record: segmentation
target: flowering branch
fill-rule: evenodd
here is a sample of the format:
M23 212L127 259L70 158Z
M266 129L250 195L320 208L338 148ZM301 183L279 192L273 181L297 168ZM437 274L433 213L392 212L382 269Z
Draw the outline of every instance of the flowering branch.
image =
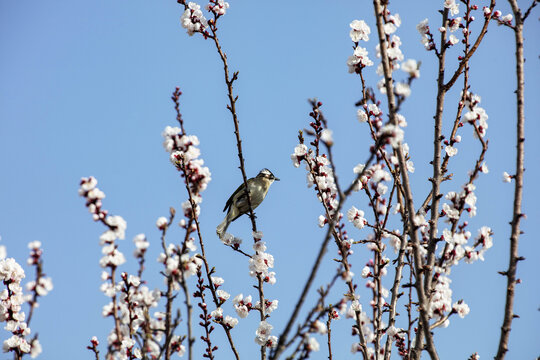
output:
M327 223L329 225L310 273L292 313L283 331L278 338L278 343L276 349L271 355L270 359L274 360L279 358L282 352L286 349L287 337L302 307L320 266L328 245L336 226L339 214L345 202L348 198L358 187L359 182L374 159L381 146L379 141L371 150L370 155L366 162L364 167L358 171L357 176L345 191L341 191L337 177L335 177L336 188L339 200L336 208L335 215L329 219L323 218L323 225ZM312 110L311 114L322 123L326 124L326 121L320 108L323 104L315 99L310 99ZM329 154L329 159L333 171L335 172L335 166L332 160L331 150L332 142L323 142ZM298 153L295 149L295 154L291 155L294 164L298 163L304 156L304 150ZM364 99L366 99L366 89L362 78ZM316 134L312 132L305 130L309 134ZM298 136L303 137L302 130Z
M37 357L43 350L36 334L31 339L27 339L31 333L29 325L34 308L38 306L37 300L39 296L45 296L52 288L52 282L50 278L43 277L42 268L42 253L41 244L38 240L28 244L29 249L31 250L28 265L36 265L36 280L28 282L25 288L32 293L25 296L20 282L25 278L25 273L22 267L16 262L14 258L6 258L6 251L4 246L0 246L0 280L5 287L0 293L0 322L5 322L4 329L12 334L11 336L3 341L3 349L5 353L12 352L15 360L22 360L27 353L33 358ZM30 307L30 316L25 323L25 314L22 310L22 305L26 302L29 297L28 303Z
M38 297L47 295L53 288L52 280L44 275L43 270L43 260L42 256L43 252L41 248L41 242L37 241L33 241L27 245L31 251L27 263L35 266L35 280L26 284L26 288L33 293L31 300L28 301L30 309L28 317L26 321L27 326L29 326L35 309L38 305Z
M206 188L210 178L210 173L208 168L202 166L203 161L197 158L200 154L200 150L195 146L199 143L196 136L190 136L185 134L181 117L178 107L178 98L181 94L177 89L173 95L177 117L182 128L173 128L168 126L162 134L165 138L164 145L165 149L171 154L170 159L181 174L185 181L185 185L189 200L182 204L184 214L188 219L188 224L186 238L188 238L194 224L202 254L196 256L197 267L196 272L200 272L200 267L204 266L208 285L200 284L203 288L210 289L213 301L218 311L220 307L226 300L230 296L222 297L218 294L223 290L217 290L218 284L215 283L212 276L215 270L214 268L210 269L205 252L204 243L198 218L200 212L200 208L199 204L202 200L200 193ZM240 359L231 336L230 331L236 323L232 319L228 322L225 322L220 319L215 321L221 324L227 336L231 349L234 354L236 359ZM207 355L210 356L212 351L216 351L210 344L209 334L211 332L208 327L205 340L208 344ZM205 316L213 316L206 314L206 305L204 301L198 305L203 307L205 322L210 319ZM204 289L200 289L198 297L202 298ZM204 325L206 329L208 325Z
M415 214L412 193L409 181L408 172L405 170L401 172L406 208L408 215L408 224L409 234L413 243L415 269L417 278L415 284L419 302L421 323L424 331L424 336L427 343L427 349L432 360L439 360L437 355L431 332L429 330L429 321L427 313L428 300L422 283L423 269L423 261L420 254L420 242L418 238L415 225L412 220L413 214ZM379 39L386 91L388 102L390 123L396 126L397 122L395 108L395 103L391 73L388 57L387 50L386 36L383 28L382 19L382 9L378 0L373 1ZM396 150L398 157L399 167L402 169L407 169L402 149L399 145Z
M316 156L309 151L302 155L302 159L306 162L307 168L315 186L317 194L323 205L327 219L331 219L335 216L339 219L339 212L336 212L337 201L333 192L336 191L332 171L325 165L329 163L324 156ZM334 227L332 231L332 235L337 246L341 258L340 262L344 268L343 274L352 274L350 270L350 265L347 258L349 253L350 243L348 240L342 239ZM362 329L362 325L360 319L360 313L361 309L357 309L355 314L356 322L356 327L354 331L357 333L360 341L360 348L363 354L364 359L368 360L366 341ZM318 144L319 144L321 125L320 119L317 115L318 111L314 111L312 116L316 122L312 125L317 133L317 137L312 143L316 148L315 154L319 154ZM351 276L346 276L345 280L349 291L347 296L356 302L358 297L355 290L356 286L353 284ZM299 138L301 146L303 146L304 140L300 132Z

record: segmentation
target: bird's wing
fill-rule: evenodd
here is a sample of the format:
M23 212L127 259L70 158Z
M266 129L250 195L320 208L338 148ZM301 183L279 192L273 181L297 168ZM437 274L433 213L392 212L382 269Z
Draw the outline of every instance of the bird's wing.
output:
M232 205L233 199L241 190L242 192L244 188L244 184L242 183L235 191L230 197L227 201L223 211L224 213ZM245 198L245 193L243 195Z

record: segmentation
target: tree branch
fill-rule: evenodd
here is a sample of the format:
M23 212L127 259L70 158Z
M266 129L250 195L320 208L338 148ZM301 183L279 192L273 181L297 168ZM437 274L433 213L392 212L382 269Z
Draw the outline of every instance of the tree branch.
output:
M521 233L520 228L520 222L523 215L521 211L523 186L525 126L524 101L524 65L523 42L523 19L521 15L521 11L516 0L508 0L513 11L516 24L513 28L515 36L515 46L517 87L516 96L517 106L516 133L517 137L516 144L516 166L513 211L511 226L510 246L509 253L510 255L508 268L505 273L507 277L507 286L504 316L498 348L495 360L503 360L508 349L508 344L512 321L515 316L513 311L516 280L517 264L520 259L518 251L519 237Z

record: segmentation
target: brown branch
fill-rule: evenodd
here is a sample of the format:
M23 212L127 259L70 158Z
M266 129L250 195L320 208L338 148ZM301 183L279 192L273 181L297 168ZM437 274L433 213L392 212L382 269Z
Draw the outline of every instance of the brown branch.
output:
M98 345L99 345L98 341L96 339L95 342L92 338L91 342L91 346L87 346L87 349L92 351L94 353L95 359L96 360L100 360L99 353Z
M522 17L522 21L520 22L524 23L524 22L530 14L533 8L538 4L538 0L533 0L531 4L528 9L527 9Z
M173 291L173 279L172 275L166 275L167 283L166 300L165 323L165 341L163 347L160 352L159 358L164 355L165 360L169 360L171 355L169 345L173 335L171 330L172 320L172 304L174 300ZM167 246L165 239L166 234L167 230L172 223L175 215L175 210L171 206L169 218L167 224L162 228L161 241L162 248L164 252L165 256L164 264L166 269L167 265L167 259L169 258Z
M502 324L496 360L503 360L508 349L508 344L512 321L515 315L513 309L516 280L517 264L520 259L518 251L519 238L520 234L520 222L523 215L521 211L523 186L525 126L524 101L524 65L523 40L523 19L521 15L521 11L516 0L508 0L513 11L516 24L513 28L515 36L515 46L517 87L516 96L517 107L516 132L517 137L516 144L516 166L513 211L511 225L511 229L508 270L505 273L507 277L507 286L505 307L503 324Z
M27 326L29 327L34 311L34 310L37 306L37 300L39 296L37 289L37 286L39 286L40 281L43 276L43 270L42 272L43 264L42 259L38 259L40 260L36 263L35 288L33 289L33 293L32 298L29 302L30 308L28 317L26 321Z
M118 316L117 305L117 301L116 290L112 298L113 306L113 315L115 326L115 332L117 337L116 342L116 343L120 344L122 340L122 337L120 329L120 320ZM110 278L112 288L116 288L115 278L115 274L116 266L111 266L111 273Z
M188 351L188 359L192 360L193 354L193 345L195 341L192 334L192 321L193 307L191 303L191 298L186 279L183 274L184 270L180 260L178 268L181 274L179 283L180 282L185 298L185 302L187 313L187 318L186 323L187 329ZM192 226L194 219L190 217L187 224L185 225L186 233L180 250L180 254L184 254L187 248L186 244L189 239L192 232ZM181 115L178 109L177 110L178 118L181 119ZM183 126L182 127L182 131L184 131Z
M394 326L395 322L397 303L400 296L399 293L401 282L403 268L405 264L404 260L407 247L407 239L404 228L404 235L401 239L400 247L395 270L395 275L391 292L392 296L389 310L389 314L388 327ZM391 351L392 339L388 336L385 346L384 357L385 360L390 360ZM406 221L404 212L401 212L403 224L406 224ZM402 202L398 191L398 200L400 203Z
M188 360L192 360L193 352L193 345L195 341L192 334L192 322L193 306L192 308L190 293L186 282L182 273L181 276L182 278L180 282L185 298L185 302L187 313L187 318L186 323L187 329L188 351Z
M333 308L332 310L332 306L330 306L328 311L327 328L327 336L328 352L329 356L328 357L329 360L332 360L332 356L331 337L331 327L332 315L331 315Z
M431 284L432 278L431 273L435 260L435 250L436 250L439 213L438 209L442 194L439 194L442 180L441 163L441 141L443 140L442 131L442 121L446 91L444 84L445 64L445 56L447 48L446 43L446 31L441 33L440 43L441 51L438 60L439 65L438 70L436 107L433 142L433 159L431 163L433 168L433 177L430 179L432 183L432 188L431 217L429 231L429 240L427 249L426 272L424 280L424 288L428 293L428 298L430 298L429 292L431 288ZM448 10L446 7L442 15L442 27L447 28Z
M227 87L229 102L227 108L230 112L233 119L235 130L234 132L236 137L238 154L240 165L239 167L241 171L244 185L244 189L248 201L249 209L249 215L252 225L252 229L254 233L257 232L257 227L251 199L249 194L246 174L242 149L242 142L239 131L239 123L235 106L238 96L234 96L233 87L234 81L238 79L238 72L234 72L230 78L228 64L226 55L221 48L217 34L216 19L210 23L210 28L212 32L212 37L223 64L225 80ZM260 320L264 321L266 318L265 300L263 286L264 281L261 273L256 273L258 284L256 287L259 293L259 300L261 305L259 310L260 314ZM266 346L260 346L261 360L266 360Z

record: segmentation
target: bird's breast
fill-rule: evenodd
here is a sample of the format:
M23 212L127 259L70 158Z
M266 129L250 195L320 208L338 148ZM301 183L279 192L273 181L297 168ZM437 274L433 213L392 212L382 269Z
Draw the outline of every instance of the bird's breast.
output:
M254 208L255 207L256 207L261 204L261 203L264 199L267 193L269 188L269 184L265 184L264 182L258 182L256 183L250 184L249 188L251 201Z

